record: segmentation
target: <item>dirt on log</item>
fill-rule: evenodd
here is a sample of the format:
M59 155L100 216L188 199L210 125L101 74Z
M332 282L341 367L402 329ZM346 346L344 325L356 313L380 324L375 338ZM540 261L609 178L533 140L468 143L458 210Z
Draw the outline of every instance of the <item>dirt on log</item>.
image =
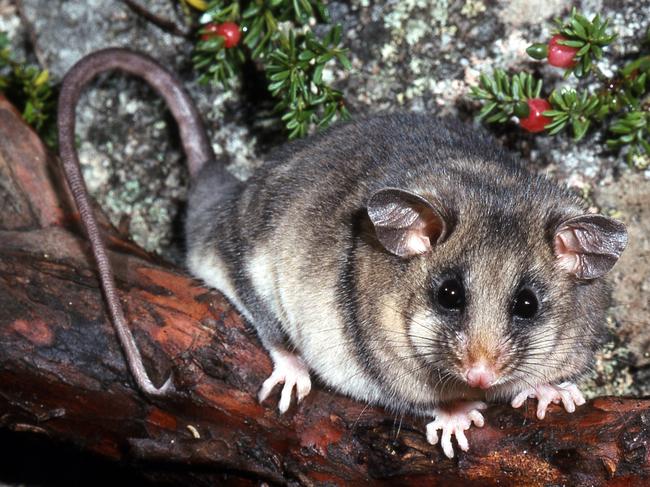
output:
M0 427L7 429L42 434L113 460L135 465L151 479L206 485L227 482L234 484L272 483L302 485L519 485L650 485L650 399L598 398L569 415L554 406L543 422L534 418L534 403L517 411L505 405L491 406L486 415L486 426L469 431L471 450L449 461L438 448L427 444L424 432L425 420L407 417L399 420L379 409L370 408L317 386L303 402L281 417L272 402L261 406L256 399L257 389L271 371L271 363L252 330L218 292L204 288L183 271L152 257L122 237L102 219L121 297L150 374L160 383L172 372L177 390L172 397L152 401L136 391L116 337L109 322L86 239L82 236L55 158L48 155L41 142L8 102L0 97L0 345Z

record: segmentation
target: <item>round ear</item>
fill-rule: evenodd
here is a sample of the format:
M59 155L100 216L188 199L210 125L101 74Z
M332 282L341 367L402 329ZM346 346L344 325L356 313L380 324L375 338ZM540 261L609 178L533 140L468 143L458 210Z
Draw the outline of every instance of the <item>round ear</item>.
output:
M571 218L560 224L555 231L554 242L554 250L560 267L569 273L580 279L593 279L603 276L612 268L619 258L626 246L628 238L626 229L624 224L616 220L600 215L588 214Z
M410 257L428 252L434 244L441 242L446 236L448 226L440 213L425 199L411 192L396 188L386 188L376 191L370 198L367 207L367 211L371 221L374 226L377 238L387 251L401 257Z

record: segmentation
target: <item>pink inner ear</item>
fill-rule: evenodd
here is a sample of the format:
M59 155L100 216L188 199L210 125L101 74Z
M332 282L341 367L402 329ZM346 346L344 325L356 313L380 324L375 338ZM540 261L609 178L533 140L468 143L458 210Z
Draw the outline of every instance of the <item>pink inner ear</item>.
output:
M556 231L553 244L559 267L578 278L588 280L600 277L607 273L617 261L624 249L627 242L627 233L624 224L610 218L595 214L585 214L566 220Z
M428 235L424 234L423 229L413 229L407 233L405 241L405 245L409 251L409 255L415 255L424 253L428 251L431 247L431 241Z
M444 230L444 224L441 218L427 206L421 205L416 205L415 209L419 216L417 220L412 225L407 234L406 244L409 249L411 255L415 255L424 253L430 250L433 244L437 242Z
M377 238L384 248L393 254L402 257L411 257L429 252L434 245L440 242L446 231L446 225L442 217L427 200L415 194L394 188L387 188L374 193L369 201L367 210L369 218L374 226Z
M573 230L569 228L565 228L556 234L554 241L554 249L558 264L563 270L576 275L580 270L582 264L579 252L581 248L578 240Z

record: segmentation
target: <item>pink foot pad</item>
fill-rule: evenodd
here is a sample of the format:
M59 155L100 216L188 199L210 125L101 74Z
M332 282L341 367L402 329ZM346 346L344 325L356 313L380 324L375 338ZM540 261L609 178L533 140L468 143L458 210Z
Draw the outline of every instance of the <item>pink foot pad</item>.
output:
M432 411L436 419L426 426L427 441L433 445L438 444L438 430L441 430L441 434L440 443L444 453L449 458L454 458L454 450L451 441L451 436L454 435L461 450L466 451L470 448L464 431L469 429L473 422L478 428L484 426L484 418L480 411L487 408L487 404L479 401L474 402L459 402L437 408Z
M282 349L276 349L269 351L274 364L273 372L269 378L265 380L259 392L258 397L259 401L263 403L277 384L284 384L278 406L280 413L285 413L288 409L290 405L294 387L296 388L297 400L299 402L308 395L311 389L311 383L309 370L302 358L297 355Z
M551 402L557 404L562 403L566 411L570 413L574 412L576 407L585 403L585 399L576 385L570 382L565 382L558 385L547 384L525 389L515 396L511 403L514 408L518 408L525 402L527 398L538 398L538 403L536 415L540 419L544 419L548 407Z

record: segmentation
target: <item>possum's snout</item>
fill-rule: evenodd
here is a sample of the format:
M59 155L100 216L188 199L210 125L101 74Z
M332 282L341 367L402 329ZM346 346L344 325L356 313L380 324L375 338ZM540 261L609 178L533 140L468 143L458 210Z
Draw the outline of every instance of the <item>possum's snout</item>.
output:
M482 389L487 389L493 385L496 381L497 377L496 370L485 361L479 361L466 370L464 374L464 378L470 387L476 387Z
M460 353L458 365L458 371L465 382L472 388L488 389L497 383L502 375L502 371L504 366L505 348L504 343L494 340L494 334L480 333L461 334L460 347Z

